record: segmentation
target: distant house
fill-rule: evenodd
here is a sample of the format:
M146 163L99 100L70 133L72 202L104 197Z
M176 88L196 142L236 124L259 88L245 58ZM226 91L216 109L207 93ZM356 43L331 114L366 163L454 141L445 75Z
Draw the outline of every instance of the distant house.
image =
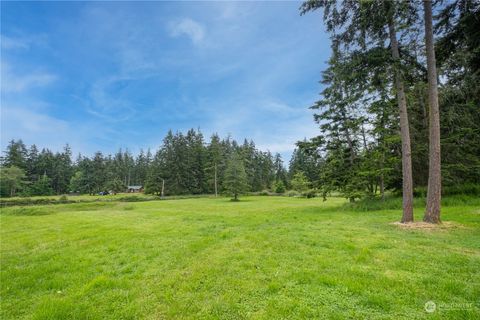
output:
M143 186L137 185L139 186L128 186L127 188L127 192L130 193L140 193L144 191L144 190Z

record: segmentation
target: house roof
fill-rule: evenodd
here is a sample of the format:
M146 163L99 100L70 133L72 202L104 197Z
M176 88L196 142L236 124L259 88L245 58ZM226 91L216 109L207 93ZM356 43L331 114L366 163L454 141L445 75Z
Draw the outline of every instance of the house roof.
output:
M143 188L143 186L139 185L135 185L137 186L129 186L126 188L131 189L137 190Z

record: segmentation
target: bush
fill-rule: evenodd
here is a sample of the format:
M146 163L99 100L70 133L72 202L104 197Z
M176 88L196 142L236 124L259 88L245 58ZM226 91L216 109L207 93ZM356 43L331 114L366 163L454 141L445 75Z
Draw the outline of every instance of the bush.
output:
M118 199L119 201L126 202L138 202L147 200L143 198L135 195L131 196L125 196Z
M273 186L274 193L281 194L285 193L286 189L284 183L281 181L276 181Z
M308 190L303 192L302 195L304 197L309 198L313 198L317 196L316 190L310 189Z
M63 196L59 197L58 202L63 203L68 203L69 201L68 202L68 197L65 195L61 195Z
M308 192L308 187L309 189L310 184L307 178L303 172L297 172L293 177L290 183L291 183L293 189L300 192L305 193L303 192Z
M261 196L269 196L270 194L271 193L267 190L263 190L259 192L258 195Z
M291 190L289 191L285 194L289 197L296 197L300 196L300 193L294 190Z

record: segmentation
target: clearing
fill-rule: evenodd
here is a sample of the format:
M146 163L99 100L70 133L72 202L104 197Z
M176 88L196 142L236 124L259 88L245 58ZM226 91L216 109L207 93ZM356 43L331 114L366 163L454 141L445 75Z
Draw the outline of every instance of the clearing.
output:
M100 202L1 208L1 319L200 319L300 319L304 318L335 319L480 319L480 219L478 203L443 206L443 220L453 227L423 230L400 228L391 222L400 220L400 210L382 210L363 212L348 207L343 199L333 198L328 200L264 196L260 197L246 197L235 203L225 198L203 198L126 203L122 202ZM423 209L419 207L415 210L417 220L421 219Z

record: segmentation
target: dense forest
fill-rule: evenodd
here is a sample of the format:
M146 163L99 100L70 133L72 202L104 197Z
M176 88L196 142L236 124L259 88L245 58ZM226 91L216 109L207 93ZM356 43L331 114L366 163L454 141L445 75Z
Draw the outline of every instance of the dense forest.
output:
M120 150L112 156L97 152L91 157L80 155L73 161L71 150L68 145L60 152L55 153L45 148L40 151L36 145L26 146L21 140L11 141L7 147L1 160L2 166L2 183L1 188L2 196L22 195L26 196L74 193L94 194L105 191L123 192L130 185L143 185L147 193L160 194L163 185L165 195L199 194L223 193L227 187L224 183L227 169L234 158L239 162L246 175L246 186L243 191L255 192L274 187L283 190L288 184L288 175L280 155L258 150L253 141L244 141L242 145L230 138L221 139L215 133L207 144L204 140L203 134L199 131L191 129L186 134L169 131L160 147L154 152L141 150L135 157L127 150ZM301 167L295 159L291 165L293 173L297 173Z
M311 189L325 197L335 192L353 201L363 197L384 197L386 192L402 192L411 216L411 197L423 189L433 194L441 192L436 179L444 186L478 185L480 181L480 50L480 2L472 0L460 0L444 2L376 1L335 1L313 0L304 2L300 9L302 15L321 8L327 32L332 36L332 54L321 78L322 90L318 101L311 107L315 112L314 119L319 125L319 135L299 142L287 169L279 155L257 149L251 140L238 143L234 140L213 135L207 143L201 132L191 129L186 134L169 132L158 150L153 153L148 149L134 156L127 150L119 150L115 155L105 155L99 152L90 157L79 155L74 161L68 144L61 153L26 145L20 140L11 141L2 158L2 196L60 194L73 192L94 194L105 190L122 191L129 185L142 185L148 193L161 193L164 185L165 195L221 193L229 188L224 184L229 166L245 172L245 191L255 192L267 189L280 193L290 188L304 191Z

